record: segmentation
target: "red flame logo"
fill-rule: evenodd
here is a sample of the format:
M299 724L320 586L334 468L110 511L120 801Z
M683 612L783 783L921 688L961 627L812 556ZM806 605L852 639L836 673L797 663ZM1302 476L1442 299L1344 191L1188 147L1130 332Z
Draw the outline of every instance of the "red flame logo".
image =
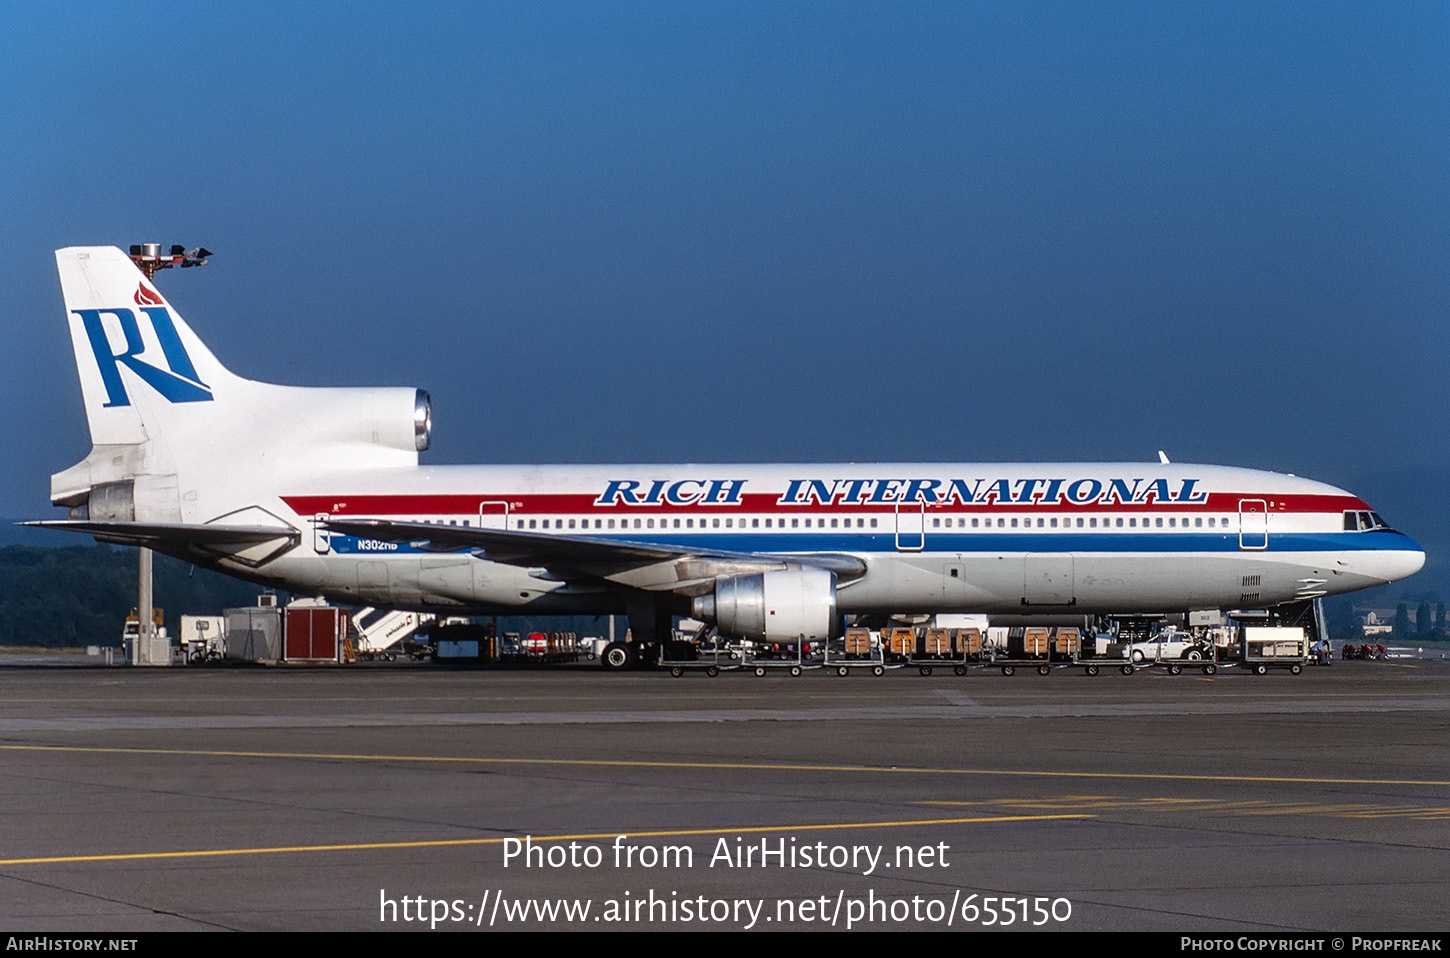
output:
M144 284L138 284L138 288L134 296L134 301L139 305L161 305L164 301L160 295L153 290L147 288Z

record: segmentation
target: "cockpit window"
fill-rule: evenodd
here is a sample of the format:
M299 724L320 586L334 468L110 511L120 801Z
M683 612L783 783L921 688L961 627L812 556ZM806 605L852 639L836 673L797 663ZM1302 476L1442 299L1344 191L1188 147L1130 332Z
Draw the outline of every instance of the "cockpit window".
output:
M1344 531L1390 530L1390 526L1376 513L1365 511L1345 511L1344 516Z

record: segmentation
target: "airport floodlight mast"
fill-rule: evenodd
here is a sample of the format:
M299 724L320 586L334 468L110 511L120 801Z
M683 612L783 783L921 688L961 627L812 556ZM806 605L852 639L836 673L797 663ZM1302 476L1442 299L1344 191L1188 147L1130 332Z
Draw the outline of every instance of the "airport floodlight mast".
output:
M152 280L153 275L157 270L178 266L184 268L206 265L208 256L213 254L209 251L200 247L188 251L182 245L172 245L168 254L161 253L161 243L132 244L129 249L130 257L143 272L148 280Z
M138 585L137 632L131 652L131 664L136 665L170 665L169 650L165 652L154 648L153 641L156 634L153 613L153 556L151 548L138 547ZM150 281L157 270L179 266L184 268L205 265L211 252L200 247L188 251L181 245L171 245L169 254L162 254L160 243L132 244L129 249L130 258Z

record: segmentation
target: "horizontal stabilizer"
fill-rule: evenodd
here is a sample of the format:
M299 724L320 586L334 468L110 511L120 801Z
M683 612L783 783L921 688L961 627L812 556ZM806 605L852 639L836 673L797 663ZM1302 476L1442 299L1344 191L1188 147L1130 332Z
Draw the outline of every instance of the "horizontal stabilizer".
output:
M212 557L229 558L250 566L256 566L295 546L300 538L297 531L287 527L252 525L146 523L126 521L72 520L49 520L19 523L24 526L92 534L98 541L149 548L171 555L185 556L189 550L198 550Z

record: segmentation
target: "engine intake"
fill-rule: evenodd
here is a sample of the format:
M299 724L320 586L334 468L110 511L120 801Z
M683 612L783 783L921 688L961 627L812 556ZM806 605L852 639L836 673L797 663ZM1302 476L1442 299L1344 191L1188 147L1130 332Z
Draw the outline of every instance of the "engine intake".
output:
M799 568L717 579L714 593L694 598L692 611L695 617L715 624L725 635L759 641L788 641L800 638L822 640L830 638L838 629L835 573L815 568Z

